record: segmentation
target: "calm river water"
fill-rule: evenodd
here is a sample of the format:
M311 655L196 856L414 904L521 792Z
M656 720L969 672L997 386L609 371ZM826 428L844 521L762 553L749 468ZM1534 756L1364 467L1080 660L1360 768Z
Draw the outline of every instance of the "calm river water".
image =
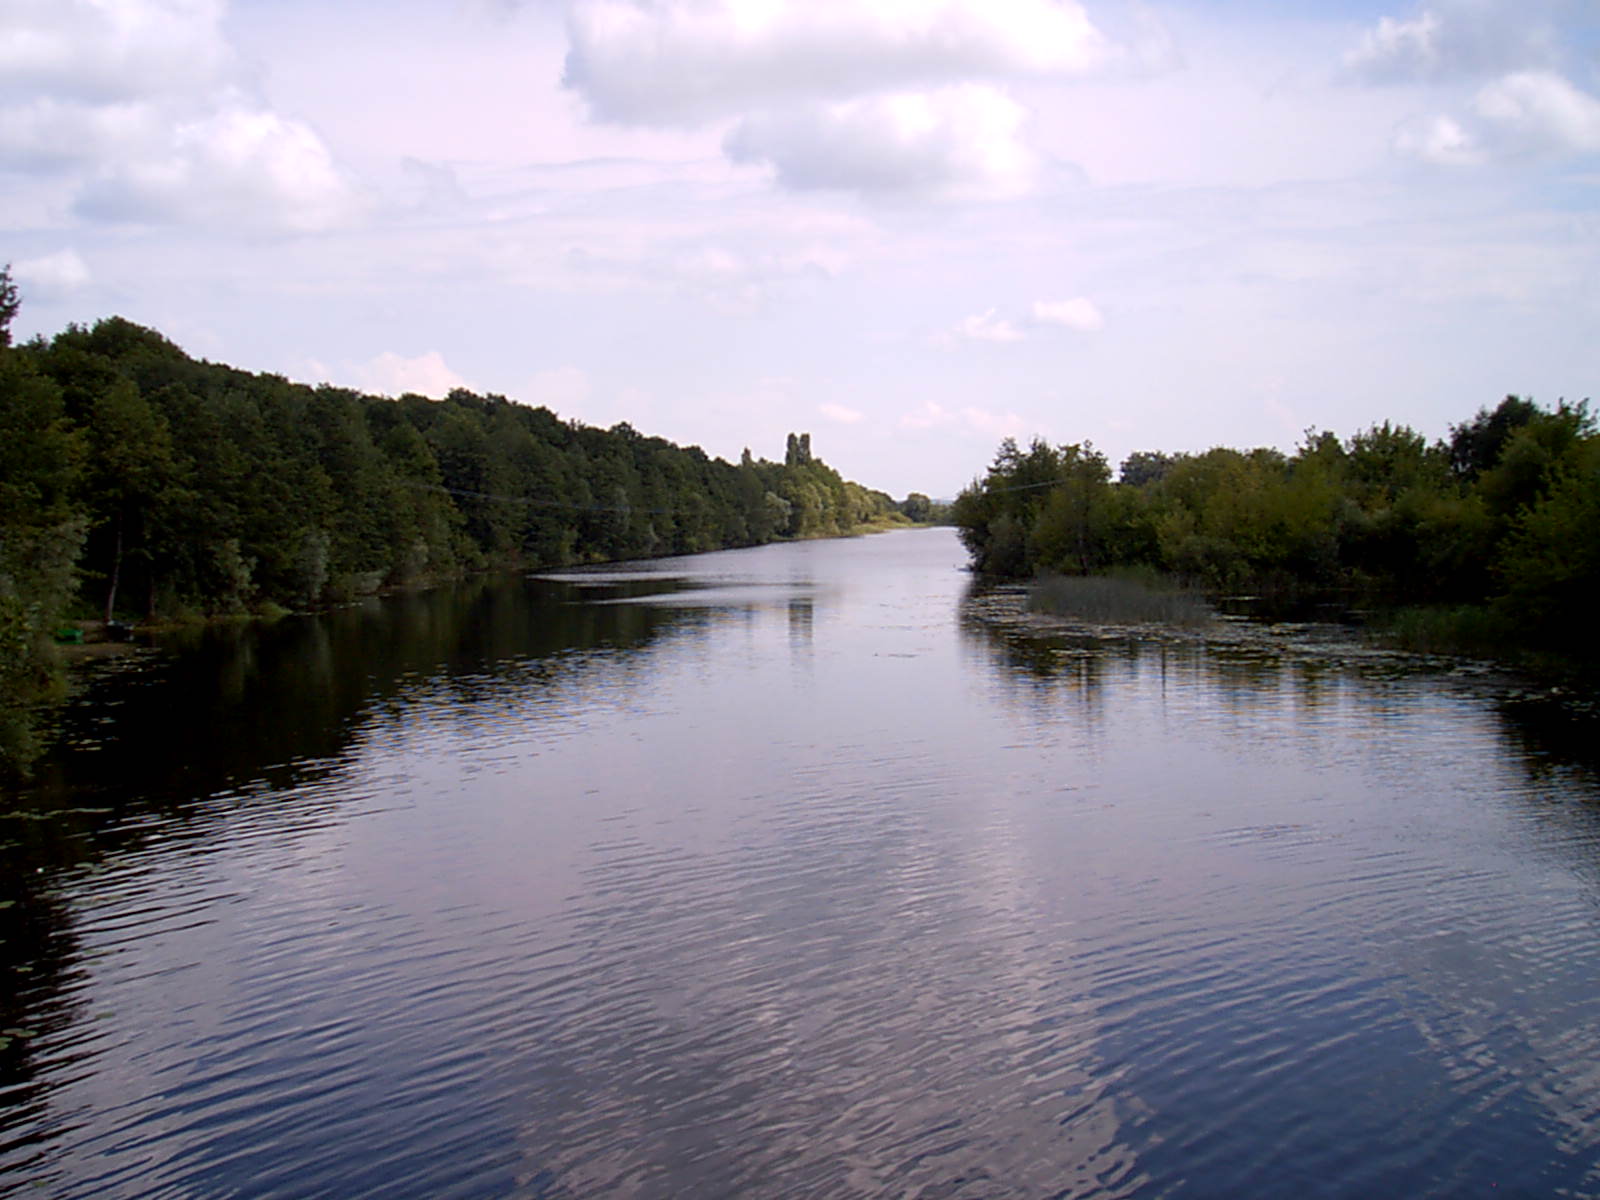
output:
M1044 636L988 619L951 531L780 546L452 588L261 628L214 630L89 669L37 789L7 798L0 853L0 1195L68 1197L1576 1196L1600 1193L1600 793L1594 770L1519 728L1486 679L1390 660L1168 638Z

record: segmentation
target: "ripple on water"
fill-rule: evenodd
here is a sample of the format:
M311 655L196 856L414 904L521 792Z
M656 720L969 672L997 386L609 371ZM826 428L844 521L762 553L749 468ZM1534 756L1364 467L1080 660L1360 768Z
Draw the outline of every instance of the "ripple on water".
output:
M94 827L96 870L53 869L46 890L25 896L34 978L17 1011L37 1035L0 1053L0 1195L676 1196L681 1195L1033 1196L1582 1194L1597 1190L1600 1038L1593 782L1579 771L1526 771L1481 694L1315 656L1117 637L1037 655L959 617L953 541L925 561L894 540L737 560L767 566L705 569L718 590L695 616L695 559L591 590L654 589L646 604L506 601L477 627L369 673L374 690L287 760L276 743L189 793L155 787ZM593 624L562 651L527 641L577 606ZM759 597L806 595L805 619L778 603L731 614L718 597ZM496 650L462 655L469 636Z

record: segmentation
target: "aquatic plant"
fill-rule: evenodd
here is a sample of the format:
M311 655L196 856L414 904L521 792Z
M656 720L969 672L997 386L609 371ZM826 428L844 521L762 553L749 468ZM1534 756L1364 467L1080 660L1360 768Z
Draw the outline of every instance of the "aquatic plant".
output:
M1158 624L1200 628L1212 623L1214 616L1209 606L1197 594L1163 581L1149 572L1117 572L1108 574L1085 576L1049 576L1035 583L1029 593L1029 610L1092 624Z

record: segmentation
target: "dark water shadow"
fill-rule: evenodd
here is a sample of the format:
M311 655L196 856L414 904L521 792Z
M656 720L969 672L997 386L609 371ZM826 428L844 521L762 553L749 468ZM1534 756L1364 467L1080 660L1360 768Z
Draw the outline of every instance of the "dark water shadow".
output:
M68 898L72 880L94 875L158 837L175 852L206 852L215 833L218 796L233 804L269 804L274 794L326 782L348 769L372 717L423 701L468 722L476 711L495 707L513 687L520 701L641 652L662 640L724 618L714 611L584 603L586 590L567 584L516 578L483 580L380 599L323 615L178 631L139 654L84 664L67 701L49 717L55 736L30 781L0 793L0 1031L0 1106L0 1149L12 1165L26 1162L6 1133L37 1121L45 1095L34 1079L32 1043L81 1019L70 998L80 956Z

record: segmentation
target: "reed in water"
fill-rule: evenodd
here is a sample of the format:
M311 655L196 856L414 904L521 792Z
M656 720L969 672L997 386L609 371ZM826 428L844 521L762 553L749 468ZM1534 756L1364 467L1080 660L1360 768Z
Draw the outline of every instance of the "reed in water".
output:
M1143 572L1119 572L1108 574L1077 576L1048 576L1035 583L1029 593L1029 610L1092 624L1158 624L1197 628L1213 622L1212 610L1200 597Z

